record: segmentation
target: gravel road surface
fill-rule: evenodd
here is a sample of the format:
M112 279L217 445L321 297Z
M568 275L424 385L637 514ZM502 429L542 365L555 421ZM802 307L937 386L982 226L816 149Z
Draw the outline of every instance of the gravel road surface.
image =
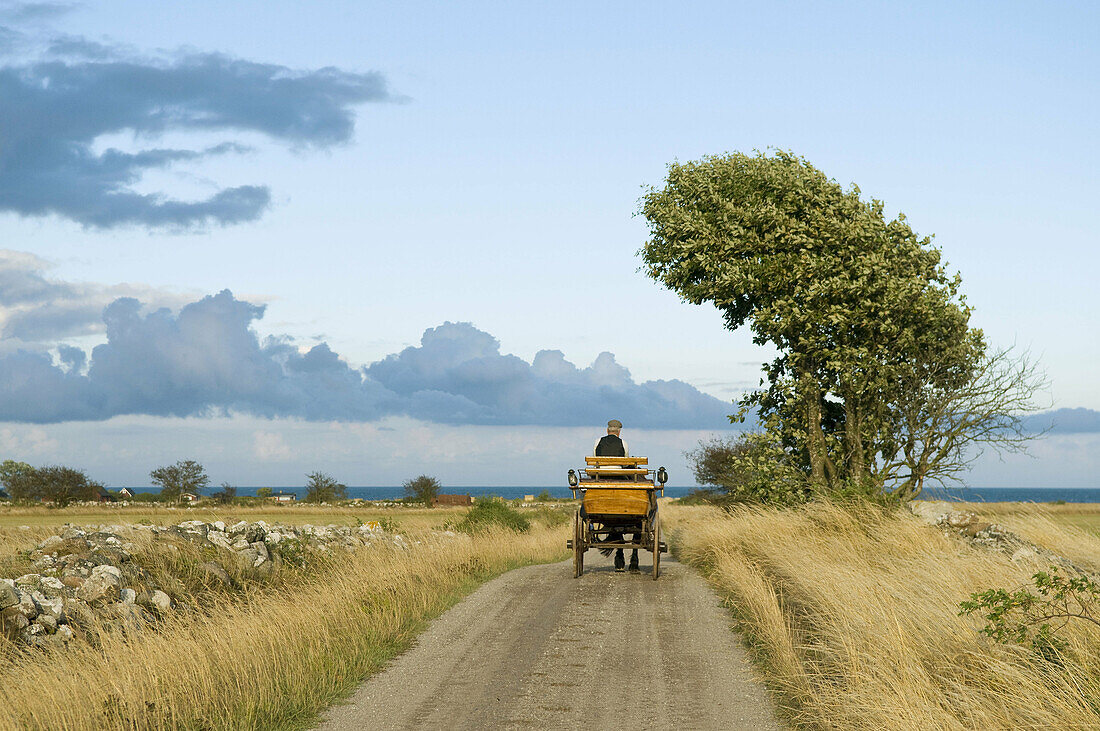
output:
M574 580L571 562L517 569L487 583L435 621L416 645L362 685L347 704L329 709L321 728L332 731L359 729L646 729L779 729L769 697L751 673L745 655L715 594L693 570L663 555L660 580L652 581L642 552L642 574L615 573L609 561L592 550L586 554L586 574Z

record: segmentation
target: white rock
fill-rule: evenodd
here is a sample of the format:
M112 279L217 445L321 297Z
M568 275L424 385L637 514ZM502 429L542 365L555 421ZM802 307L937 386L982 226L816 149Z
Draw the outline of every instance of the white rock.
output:
M122 572L118 567L107 564L102 565L98 565L91 570L91 577L94 577L102 575L110 575L121 581L122 577Z
M236 551L241 551L249 548L250 544L244 537L238 539L232 544L231 548Z
M63 641L67 642L73 639L73 632L68 625L62 624L57 627L56 635Z
M191 521L185 521L178 524L178 527L185 530L199 530L205 525L203 521L197 520L193 520Z
M1034 557L1038 555L1036 551L1028 547L1020 547L1012 554L1011 559L1014 562L1020 562Z
M229 528L229 533L234 534L244 532L248 527L248 523L244 521L240 521Z
M29 619L34 619L39 613L39 607L29 592L21 595L20 602L16 607L22 615Z
M55 619L60 619L64 613L64 600L60 597L47 598L39 602L39 604L42 614L51 616Z
M48 576L43 576L40 581L41 585L56 590L64 590L64 585L59 578Z
M136 602L137 595L135 590L131 588L125 588L121 590L120 597L120 603L130 605Z
M51 634L57 630L58 624L56 618L48 614L41 614L37 619L37 623L44 627L47 632Z
M211 543L227 550L232 550L233 544L224 532L217 531L213 531L207 534L207 538Z
M226 530L226 525L224 521L218 520L212 524L217 531L224 533Z
M276 530L272 530L268 531L265 537L265 541L269 543L276 544L280 543L284 538L284 534Z
M168 612L172 606L172 602L169 596L164 592L160 590L154 590L152 594L151 602L156 608L162 612Z

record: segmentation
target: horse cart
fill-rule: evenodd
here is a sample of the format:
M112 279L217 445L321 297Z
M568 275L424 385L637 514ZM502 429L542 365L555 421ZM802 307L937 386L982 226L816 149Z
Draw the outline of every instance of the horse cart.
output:
M574 497L582 496L582 505L575 513L573 538L566 545L573 550L575 577L583 575L584 554L589 548L604 549L643 549L653 552L652 573L654 581L659 577L660 554L667 551L667 545L662 541L657 499L659 490L663 497L664 486L668 479L666 469L649 470L647 457L603 457L587 456L584 469L568 471L568 478Z

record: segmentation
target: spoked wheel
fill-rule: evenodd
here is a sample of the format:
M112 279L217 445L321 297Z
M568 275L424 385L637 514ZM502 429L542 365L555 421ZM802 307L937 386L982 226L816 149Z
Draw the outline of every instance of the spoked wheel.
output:
M575 578L581 577L583 571L583 559L586 548L584 541L585 537L584 521L581 518L579 509L575 514L574 525L574 534L573 541Z
M660 525L659 518L655 516L653 530L653 546L652 575L654 580L657 580L659 574L660 556L661 552L660 535Z

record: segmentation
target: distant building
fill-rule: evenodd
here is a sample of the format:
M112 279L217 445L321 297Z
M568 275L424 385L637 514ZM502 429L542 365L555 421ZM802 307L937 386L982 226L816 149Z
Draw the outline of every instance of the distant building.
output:
M199 500L199 496L196 493L185 492L180 495L180 500L189 504L195 503Z
M269 499L275 502L286 503L297 501L297 494L280 491L272 494Z
M126 487L122 487L118 492L118 496L121 498L126 498L126 499L134 497L134 493Z
M98 502L116 502L116 497L108 492L105 487L100 487L98 493L97 498Z
M444 494L433 496L431 503L432 507L443 506L465 506L473 504L473 498L468 494L464 495Z

